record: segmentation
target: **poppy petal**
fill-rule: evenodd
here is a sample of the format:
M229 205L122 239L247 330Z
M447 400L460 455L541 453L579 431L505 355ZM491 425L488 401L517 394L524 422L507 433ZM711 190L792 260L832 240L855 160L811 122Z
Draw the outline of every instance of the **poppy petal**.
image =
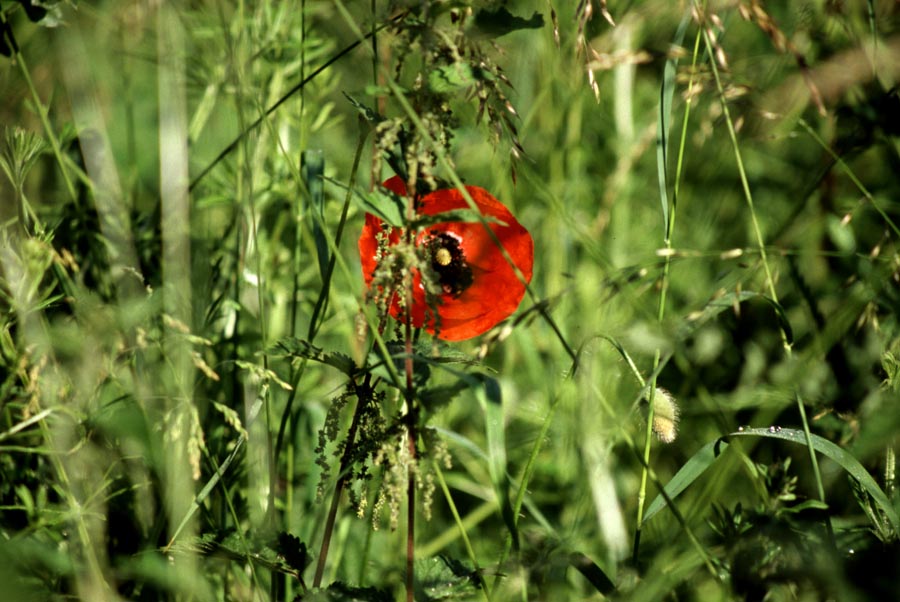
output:
M425 300L425 293L420 274L414 273L412 306L408 314L414 327L424 327L442 339L452 341L468 339L482 334L513 313L524 296L525 287L496 244L495 236L526 280L530 283L533 267L533 241L530 235L505 206L484 189L476 186L466 186L467 191L482 215L498 220L490 223L445 222L433 225L417 236L416 244L424 244L431 237L447 234L457 241L468 271L472 274L471 284L459 294L444 293L437 307L439 328ZM377 217L367 214L359 245L364 280L368 287L371 283L377 266L378 236L386 227ZM417 210L425 216L470 207L458 189L442 189L427 194L418 199ZM383 186L397 194L406 194L406 186L401 177L395 176L384 182ZM388 245L399 242L402 231L392 228L388 233ZM394 318L402 318L404 312L395 299L389 309Z

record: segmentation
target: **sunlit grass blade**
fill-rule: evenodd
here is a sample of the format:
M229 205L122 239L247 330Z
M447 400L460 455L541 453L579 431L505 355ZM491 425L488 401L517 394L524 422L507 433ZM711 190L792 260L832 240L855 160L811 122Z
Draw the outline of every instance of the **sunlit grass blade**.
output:
M695 453L679 470L665 486L665 491L669 498L674 500L713 465L728 446L728 439L742 437L774 438L806 446L806 437L802 430L772 426L764 428L746 428L730 433L722 438L708 443ZM900 519L893 505L866 469L850 453L828 440L814 434L810 437L814 449L835 462L842 467L849 477L857 481L876 504L878 509L888 520L895 534L900 533ZM666 500L660 495L649 505L644 521L648 521L667 506Z
M665 490L669 498L674 500L696 480L702 476L706 471L718 458L722 451L728 447L728 443L723 440L717 440L708 443L690 457L665 485ZM642 521L646 523L667 506L666 498L659 494L648 506Z
M511 505L510 496L510 484L506 468L507 463L505 425L501 392L499 383L493 378L485 377L475 391L485 416L485 425L488 449L488 456L490 472L502 517L511 537L513 549L519 550L519 534L516 517Z
M668 190L669 183L668 170L668 151L670 135L672 102L675 91L675 77L678 61L677 57L672 57L666 60L660 91L660 97L657 126L657 164L658 186L665 231L665 241L670 239L669 199ZM690 11L686 11L675 34L673 45L678 48L682 45L687 27L690 22Z
M832 442L813 433L809 437L815 450L838 464L847 473L849 477L856 480L874 500L878 508L888 520L894 531L894 538L900 533L900 518L894 506L871 475L853 455ZM728 437L758 437L779 439L804 446L807 446L807 435L801 430L774 426L766 428L746 428L729 434Z

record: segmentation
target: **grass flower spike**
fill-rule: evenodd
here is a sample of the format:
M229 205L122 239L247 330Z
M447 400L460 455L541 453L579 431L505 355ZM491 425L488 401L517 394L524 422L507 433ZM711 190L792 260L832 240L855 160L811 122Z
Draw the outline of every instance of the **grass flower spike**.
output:
M433 285L429 288L416 267L412 269L412 304L408 311L412 324L448 341L465 340L482 334L513 313L524 296L525 286L519 279L483 223L450 221L431 225L415 235L416 250L424 252L425 264L430 267ZM533 241L529 233L515 218L506 207L483 188L468 185L466 189L483 215L494 220L487 224L529 283L533 265ZM359 243L362 268L366 285L371 286L376 273L385 257L384 248L396 245L403 239L403 230L390 227L374 215L367 214ZM416 198L416 210L419 215L432 215L470 207L457 189L441 189ZM390 293L389 309L395 319L404 319L407 311L401 302L402 293L396 285ZM406 195L406 187L401 177L393 176L382 185L398 195Z

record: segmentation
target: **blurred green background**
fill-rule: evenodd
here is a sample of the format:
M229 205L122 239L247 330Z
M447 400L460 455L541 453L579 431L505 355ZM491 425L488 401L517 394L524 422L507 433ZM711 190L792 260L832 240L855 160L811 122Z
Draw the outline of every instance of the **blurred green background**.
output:
M0 569L21 599L292 599L310 585L342 447L332 441L316 452L327 415L343 438L353 412L328 413L349 379L326 362L286 357L272 346L285 337L306 338L323 283L321 242L337 233L347 185L363 192L391 175L369 132L353 172L360 132L371 129L347 96L389 118L409 120L386 78L411 95L417 80L454 58L433 53L444 35L468 45L459 63L481 55L502 70L521 154L499 116L480 115L473 85L453 86L441 99L454 118L448 156L462 181L487 188L513 211L536 241L532 290L509 337L488 348L478 339L443 349L477 362L453 368L489 374L502 391L501 429L471 389L427 417L453 461L436 478L429 519L416 524L423 600L454 599L887 599L896 595L897 537L878 504L854 487L845 466L820 455L818 478L804 446L766 438L740 438L677 499L678 517L666 508L642 526L638 554L633 558L638 513L704 446L742 426L809 430L843 449L870 471L895 509L893 458L900 418L897 393L900 172L900 32L896 2L575 2L517 0L508 2L126 2L45 2L47 14L29 14L21 2L2 3L6 44L21 51L0 58L0 117L5 139L0 187L0 508ZM342 502L324 580L401 594L405 535ZM365 301L356 243L364 212L351 202L315 346L361 359L372 340L360 340L356 326ZM634 371L672 394L681 415L675 442L652 441L646 503L640 500L648 395ZM303 152L320 150L327 178L320 198L302 177ZM370 463L371 481L350 488L374 505L383 474ZM515 530L502 513L521 485L527 491ZM306 599L379 599L374 591L332 591ZM280 534L291 534L308 546L312 563L296 559ZM443 477L471 545L470 555L439 483ZM461 572L426 563L441 553L466 565ZM401 400L389 389L383 406L386 419L398 415ZM585 561L615 584L611 591L591 579ZM430 570L455 586L443 591L425 582ZM504 490L491 470L499 461L510 477ZM451 382L449 370L434 369L435 384ZM235 146L198 181L200 174L237 138ZM410 30L422 32L413 46L403 46ZM338 56L299 90L296 85ZM504 547L515 532L520 549Z

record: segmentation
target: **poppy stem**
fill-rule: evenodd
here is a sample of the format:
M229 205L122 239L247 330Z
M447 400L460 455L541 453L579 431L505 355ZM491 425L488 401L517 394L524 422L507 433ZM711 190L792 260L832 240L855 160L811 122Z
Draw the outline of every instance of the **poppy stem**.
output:
M415 420L410 420L408 441L410 457L410 464L408 468L407 513L406 580L406 596L407 602L414 602L414 565L415 543L415 510L416 470L415 466L416 458L416 435Z
M357 399L357 404L348 433L340 463L339 475L335 487L326 521L325 527L312 587L316 588L320 586L324 575L324 571L334 527L338 507L343 490L350 477L350 467L355 438L366 405L371 398L373 390L371 384L371 375L367 374L362 385L358 386L352 381Z
M416 453L416 424L417 420L415 404L414 385L413 335L412 318L408 310L404 319L405 358L404 364L406 380L406 389L405 393L407 409L406 420L409 454L407 493L406 591L406 602L414 602L414 562L415 540L415 491L416 483L415 479L417 454ZM411 309L413 299L412 280L405 288L406 307ZM407 205L407 222L412 222L415 214L414 210L415 200ZM413 241L413 234L410 228L405 228L406 242L411 245ZM415 190L413 187L406 190Z
M405 357L406 393L407 412L406 419L409 455L407 495L406 589L406 602L414 602L414 562L415 540L415 511L416 469L417 454L416 445L417 432L416 425L417 420L415 402L413 375L414 371L413 354L413 344L411 318L407 316L405 323ZM411 291L407 290L407 295L411 297Z

